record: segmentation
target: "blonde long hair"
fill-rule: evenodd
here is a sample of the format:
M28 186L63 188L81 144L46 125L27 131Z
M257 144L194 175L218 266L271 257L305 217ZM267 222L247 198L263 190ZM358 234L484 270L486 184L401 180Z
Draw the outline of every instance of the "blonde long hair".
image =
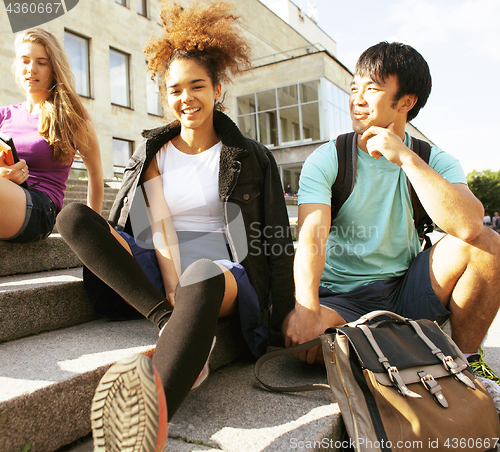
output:
M70 164L76 153L84 156L90 151L91 131L90 119L75 89L75 79L70 67L69 60L65 52L54 35L40 28L33 28L17 36L15 42L16 56L15 65L18 58L17 52L20 46L25 43L36 43L45 47L53 73L53 83L49 98L41 103L39 119L38 132L54 150L53 159L63 164ZM16 76L16 83L20 84Z

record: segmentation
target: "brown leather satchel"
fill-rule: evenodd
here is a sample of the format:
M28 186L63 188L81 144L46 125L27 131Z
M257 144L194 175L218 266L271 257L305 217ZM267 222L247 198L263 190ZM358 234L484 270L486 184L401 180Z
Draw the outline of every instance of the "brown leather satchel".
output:
M500 422L494 403L487 391L468 369L468 362L456 345L441 329L436 323L428 320L411 320L388 311L375 311L343 326L327 330L319 339L294 347L268 353L257 361L255 371L257 379L268 389L283 392L290 392L320 389L331 389L340 409L353 448L357 451L410 451L425 450L442 451L459 450L482 451L494 449L500 437ZM265 361L277 355L297 353L321 343L329 385L316 385L288 388L270 386L260 380L260 368ZM366 323L380 316L389 316L391 320L383 320L370 325Z

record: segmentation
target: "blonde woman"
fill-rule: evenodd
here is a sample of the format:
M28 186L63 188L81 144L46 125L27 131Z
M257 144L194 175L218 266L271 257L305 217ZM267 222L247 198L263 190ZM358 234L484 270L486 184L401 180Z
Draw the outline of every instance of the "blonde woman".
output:
M58 213L62 208L66 184L75 154L81 156L89 174L88 205L100 214L103 197L103 177L99 147L95 131L86 111L74 87L74 78L71 72L68 58L54 35L40 28L33 28L17 36L15 43L16 54L13 67L17 84L26 95L26 102L0 108L0 131L13 138L20 160L13 165L6 165L4 152L0 154L0 240L21 243L44 239L51 233ZM29 189L20 186L26 180Z

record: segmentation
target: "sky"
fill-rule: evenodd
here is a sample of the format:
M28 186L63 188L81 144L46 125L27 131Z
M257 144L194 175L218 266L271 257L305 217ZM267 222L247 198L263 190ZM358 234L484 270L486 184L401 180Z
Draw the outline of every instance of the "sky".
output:
M500 112L500 0L384 0L311 0L316 6L319 18L318 25L337 42L337 58L352 71L359 56L365 49L381 41L396 41L411 45L423 55L429 65L433 82L433 87L427 104L411 123L443 150L450 153L459 159L466 172L488 170L500 171L500 148L497 137L500 128L497 122L497 108ZM292 0L300 6L308 13L308 0Z

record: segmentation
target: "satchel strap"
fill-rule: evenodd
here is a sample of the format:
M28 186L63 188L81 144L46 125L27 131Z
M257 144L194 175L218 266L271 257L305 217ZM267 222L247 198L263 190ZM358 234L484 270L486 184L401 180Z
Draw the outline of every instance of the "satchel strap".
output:
M450 355L446 356L428 337L423 331L420 325L414 320L410 320L409 322L417 334L422 340L429 348L434 355L442 362L447 371L460 381L468 386L472 389L476 389L474 383L464 374L460 371L457 363L453 359Z
M358 328L362 331L375 352L377 356L379 361L384 367L388 373L390 379L398 391L404 396L416 398L421 398L420 395L412 391L407 387L399 373L399 371L396 366L391 366L387 357L386 358L376 341L369 327L365 325L358 325Z
M317 346L321 346L321 340L318 338L299 345L273 351L267 353L257 360L254 370L256 379L266 388L269 390L277 392L300 392L318 390L331 390L330 386L325 384L314 384L310 385L286 387L274 386L267 384L261 379L260 372L262 365L269 360L279 356L290 355L304 351Z

